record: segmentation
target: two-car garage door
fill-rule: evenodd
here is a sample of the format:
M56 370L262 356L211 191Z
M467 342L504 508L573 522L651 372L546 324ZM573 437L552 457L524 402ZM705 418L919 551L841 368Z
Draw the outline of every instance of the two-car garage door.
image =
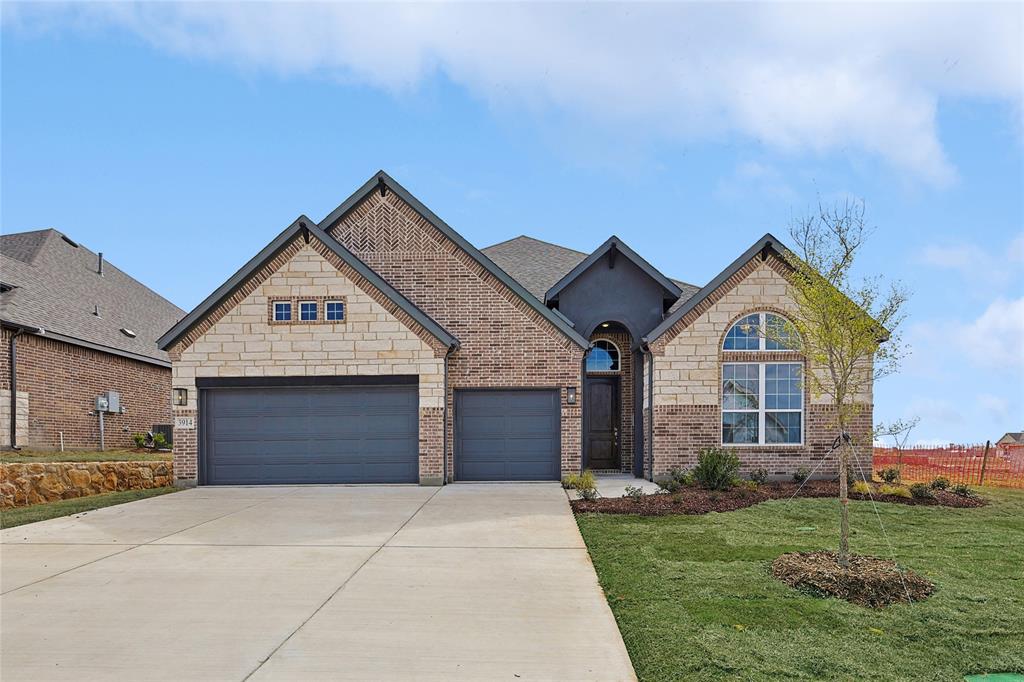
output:
M288 385L208 386L203 388L201 424L203 428L200 457L202 484L411 483L418 482L418 393L416 384L406 385ZM560 407L558 390L487 390L455 391L455 479L460 481L557 480L560 475Z
M208 484L387 483L418 482L418 402L416 385L389 386L272 386L205 389L203 399L203 483Z

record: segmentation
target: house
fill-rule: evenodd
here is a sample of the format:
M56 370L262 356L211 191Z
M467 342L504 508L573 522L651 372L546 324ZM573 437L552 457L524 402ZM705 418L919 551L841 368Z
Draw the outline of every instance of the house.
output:
M1006 432L995 444L999 446L1013 446L1024 445L1024 432Z
M432 485L453 481L548 480L585 468L651 477L677 466L693 466L700 448L725 445L738 449L745 471L764 467L775 475L789 475L799 467L817 468L817 474L835 474L835 460L822 461L834 438L828 406L800 382L805 360L757 335L756 327L792 310L780 242L766 234L703 288L666 277L615 235L589 255L523 236L480 251L383 171L378 173L320 222L301 216L158 341L173 361L175 470L181 484L409 482ZM857 429L866 450L870 445L871 395L865 395Z
M102 416L105 447L130 446L133 433L150 431L154 425L170 425L171 364L168 355L157 347L156 338L185 313L180 309L77 242L54 229L0 235L0 388L0 447L65 448L95 449L101 445L100 425ZM102 413L97 413L97 398L113 400Z

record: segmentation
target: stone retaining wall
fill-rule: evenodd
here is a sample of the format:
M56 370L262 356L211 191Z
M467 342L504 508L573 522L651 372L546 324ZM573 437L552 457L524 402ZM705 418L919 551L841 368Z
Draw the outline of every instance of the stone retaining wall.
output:
M116 491L154 488L172 485L173 481L172 463L168 461L116 461L110 462L10 463L0 464L0 508L10 508L74 498Z

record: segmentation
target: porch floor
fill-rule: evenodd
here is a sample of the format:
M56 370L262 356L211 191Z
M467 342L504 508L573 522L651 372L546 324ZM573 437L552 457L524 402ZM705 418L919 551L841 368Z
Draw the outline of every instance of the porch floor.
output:
M623 497L627 485L641 488L645 494L653 494L659 492L660 488L654 483L645 479L635 477L631 474L615 473L595 473L598 492L601 497L607 498ZM566 490L570 499L578 499L579 495L576 490Z

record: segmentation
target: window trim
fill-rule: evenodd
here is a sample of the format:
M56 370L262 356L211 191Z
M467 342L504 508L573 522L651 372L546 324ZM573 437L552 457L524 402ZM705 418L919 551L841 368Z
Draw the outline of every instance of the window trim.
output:
M793 448L805 446L807 423L806 419L807 395L802 381L806 370L803 362L795 361L759 361L755 362L739 361L721 362L722 371L719 382L719 441L723 447L752 448ZM777 408L769 409L765 406L766 365L795 365L800 367L801 381L801 407L797 409L790 408L782 409ZM724 368L729 365L758 365L758 407L754 409L724 409ZM766 432L765 425L767 412L781 412L800 413L800 442L769 443L765 441ZM758 441L754 443L733 443L724 441L724 413L756 413L758 417Z
M615 350L618 368L605 370L599 369L592 370L585 365L585 374L605 375L622 374L622 354L618 344L611 340L606 338L597 338L592 343L592 348L598 343L606 343L611 346ZM585 362L589 364L590 354L588 354Z
M324 310L324 321L332 323L338 323L345 322L347 317L347 308L344 300L340 299L326 299L323 306ZM333 319L329 317L329 306L332 304L341 304L341 317L337 319Z
M289 300L272 300L272 321L279 323L293 322L294 320L292 300L288 299ZM279 319L277 315L279 305L288 305L288 317L285 319Z
M758 349L746 349L726 348L726 343L732 330L745 319L753 315L758 315L758 330L765 329L767 325L767 315L773 315L792 325L792 323L784 314L771 310L760 310L742 314L729 326L722 338L721 351L729 353L761 353L765 352L774 353L778 352L789 353L796 353L797 349L781 347L774 349L767 348L768 337L759 331L757 335L758 341Z
M300 299L298 302L298 307L299 315L296 321L300 323L314 323L320 320L320 307L317 300L306 300ZM304 313L302 307L304 305L310 305L314 306L314 311L313 309L314 317L312 318L303 318Z

